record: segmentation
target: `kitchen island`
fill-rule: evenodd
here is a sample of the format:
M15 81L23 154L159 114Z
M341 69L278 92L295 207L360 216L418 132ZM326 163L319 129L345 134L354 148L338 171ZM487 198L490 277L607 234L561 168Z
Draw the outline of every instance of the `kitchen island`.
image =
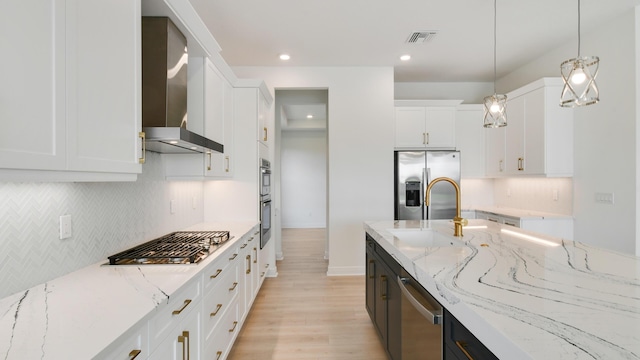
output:
M457 319L500 359L640 359L640 258L630 255L593 247L579 242L548 237L509 226L482 220L470 220L463 237L454 242L456 246L422 246L415 241L403 240L402 231L423 230L453 240L453 222L446 220L431 221L387 221L365 222L365 231Z
M152 358L167 358L173 349L167 349L175 339L169 337L168 324L184 315L194 318L197 325L202 311L203 332L210 318L208 304L201 298L207 299L207 290L213 287L210 283L222 271L214 272L218 267L217 263L230 264L237 258L239 266L244 266L244 259L239 253L242 243L258 244L258 222L240 223L202 223L189 227L184 231L207 231L220 230L229 231L232 237L199 264L131 265L109 266L107 259L69 274L7 297L0 300L0 359L98 359L125 358L130 352L129 339L138 340L130 358L135 357L135 351L139 352L139 359L145 359L151 354ZM192 333L188 346L199 344L200 339ZM231 281L242 282L236 279L236 271L233 267ZM237 329L241 328L243 319L239 319ZM243 303L250 303L249 294ZM127 352L120 352L124 344ZM230 334L226 327L223 332ZM159 350L153 354L155 346Z

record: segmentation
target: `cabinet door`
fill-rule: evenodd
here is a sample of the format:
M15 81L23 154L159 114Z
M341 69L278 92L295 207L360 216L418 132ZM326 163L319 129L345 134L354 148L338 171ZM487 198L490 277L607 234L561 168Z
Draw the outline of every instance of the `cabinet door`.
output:
M423 107L399 107L395 109L395 146L400 148L403 147L424 147L426 142L425 124L426 114L426 109Z
M204 85L204 136L224 145L224 134L225 130L224 123L224 109L225 79L215 67L213 63L205 58ZM205 176L222 176L224 173L224 154L216 152L208 152L205 158Z
M376 267L376 260L373 254L373 242L367 240L366 259L366 308L372 320L375 316L375 297L376 275L375 271Z
M462 110L458 109L456 113L455 139L456 149L460 151L460 162L461 177L466 178L471 178L484 177L485 173L485 132L483 128L483 110L481 104L476 107Z
M494 177L505 176L505 127L499 128L484 128L486 157L485 162L485 172L487 176Z
M234 124L234 102L233 95L234 93L232 85L226 80L224 83L224 140L223 144L224 148L223 169L222 170L224 177L233 177L234 171L233 160L234 162L234 130L233 132Z
M525 95L526 102L525 105L524 140L524 154L526 158L525 166L521 173L528 174L545 174L545 155L546 151L545 134L545 88L540 88ZM551 121L561 121L564 119L554 119ZM557 104L552 105L557 106Z
M112 1L92 0L67 0L66 66L67 114L67 136L68 170L122 173L137 173L141 172L139 133L141 129L141 44L141 13L139 0Z
M201 346L200 341L200 332L201 310L199 306L195 309L177 325L171 328L169 334L152 353L149 359L158 360L179 360L200 359Z
M65 41L65 1L8 1L3 3L0 13L0 44L4 56L0 56L0 66L3 70L3 84L0 88L0 124L3 128L0 132L0 168L11 169L32 169L61 170L65 168L65 65L64 61Z
M258 132L259 130L258 140L263 144L269 147L273 137L273 133L271 129L270 115L270 111L269 106L267 101L260 91L258 91Z
M425 146L429 148L451 148L455 147L455 108L445 107L431 107L426 108L425 139Z
M505 158L505 168L508 175L523 174L526 166L525 149L524 145L525 137L525 114L526 104L524 96L520 96L509 101L507 105L507 122L505 138L506 139Z

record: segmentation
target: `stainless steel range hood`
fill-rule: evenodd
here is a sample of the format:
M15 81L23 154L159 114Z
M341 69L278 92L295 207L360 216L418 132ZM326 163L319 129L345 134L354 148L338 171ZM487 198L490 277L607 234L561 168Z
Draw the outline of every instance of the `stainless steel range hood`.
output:
M183 153L204 153L210 151L223 152L223 145L187 129L187 68L188 56L186 39L168 17L142 17L142 116L143 130L146 136L146 149L153 152L178 154Z

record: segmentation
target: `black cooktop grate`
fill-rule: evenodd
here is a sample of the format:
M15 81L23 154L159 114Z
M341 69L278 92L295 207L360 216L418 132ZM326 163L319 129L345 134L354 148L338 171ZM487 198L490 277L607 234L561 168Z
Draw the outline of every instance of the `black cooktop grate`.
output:
M152 264L193 264L199 262L215 250L230 238L228 231L184 231L172 233L139 245L119 253L108 257L110 265L129 265Z

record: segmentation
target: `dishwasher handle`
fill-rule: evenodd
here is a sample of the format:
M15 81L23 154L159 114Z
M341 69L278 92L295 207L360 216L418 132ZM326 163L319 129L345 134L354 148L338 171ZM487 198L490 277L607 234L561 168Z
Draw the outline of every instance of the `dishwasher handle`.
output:
M429 320L434 325L442 324L442 314L438 314L433 312L422 305L409 291L406 287L408 282L411 281L407 278L402 278L398 275L397 281L401 291L404 296L422 316Z

